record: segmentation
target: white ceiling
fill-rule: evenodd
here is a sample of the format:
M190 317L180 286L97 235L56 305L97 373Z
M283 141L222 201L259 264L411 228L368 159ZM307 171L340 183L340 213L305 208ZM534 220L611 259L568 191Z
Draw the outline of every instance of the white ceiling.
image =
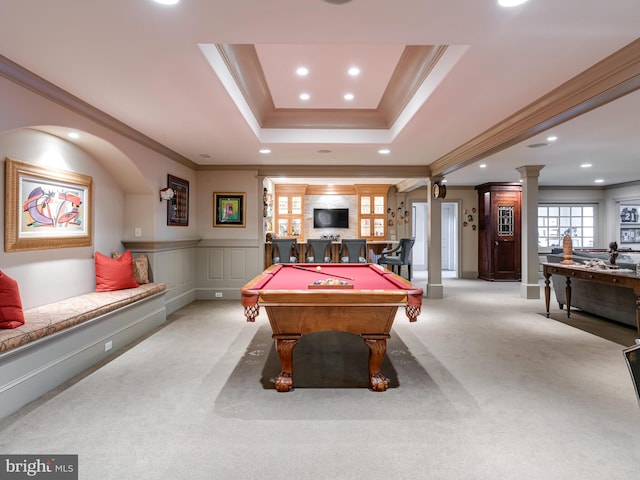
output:
M611 0L604 2L534 0L513 9L500 8L495 0L354 0L341 6L320 0L184 0L176 6L161 6L149 0L67 0L56 2L48 0L0 0L0 54L114 117L198 165L321 165L331 178L333 166L412 166L429 165L637 38L640 31L640 7L637 0ZM255 44L275 108L375 108L405 45L449 45L448 55L428 77L404 123L386 131L296 130L295 141L252 124L204 53L217 44ZM525 146L544 141L546 132L485 159L486 170L473 164L446 174L449 185L476 185L491 181L515 181L520 177L515 168L523 165L542 164L540 185L592 185L597 176L608 185L640 179L639 158L640 146L640 93L634 93L552 129L558 140L547 147L533 149ZM344 75L345 66L356 62L363 71L356 80ZM306 79L297 78L292 68L302 62L311 70ZM302 106L296 96L308 88L312 100ZM357 98L345 106L340 97L348 88ZM587 160L594 166L583 170L578 165ZM391 149L389 156L376 153L382 147ZM259 154L260 148L271 148L270 155Z

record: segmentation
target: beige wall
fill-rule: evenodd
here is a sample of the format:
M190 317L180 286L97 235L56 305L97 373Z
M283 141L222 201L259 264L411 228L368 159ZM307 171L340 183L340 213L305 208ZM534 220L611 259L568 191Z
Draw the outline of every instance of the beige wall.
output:
M24 308L28 308L91 291L95 288L95 279L93 253L99 251L107 255L116 250L123 251L120 241L124 226L125 197L121 189L100 165L95 162L87 153L70 143L55 137L32 130L20 129L0 134L0 155L3 165L5 157L29 163L87 175L93 177L93 246L18 252L0 252L0 264L4 272L19 283ZM0 199L0 207L4 212L4 195ZM3 166L1 176L1 185L5 185ZM4 222L1 233L4 238Z
M13 252L0 252L0 269L18 280L26 309L93 290L95 286L93 251L105 253L123 249L122 241L155 243L150 250L156 281L166 281L171 290L166 297L178 308L195 298L216 298L215 293L223 292L224 298L238 294L238 288L260 271L262 264L262 180L257 171L247 170L228 171L216 170L197 172L103 125L64 107L0 76L0 160L9 157L30 163L49 165L91 176L94 180L94 244L90 247ZM618 209L621 202L640 203L640 186L628 186L614 189L542 189L539 201L567 202L593 200L600 205L599 245L604 246L619 235ZM190 182L189 227L167 226L166 221L166 203L159 200L158 191L166 185L168 173ZM213 192L244 192L246 196L246 225L241 228L213 228ZM477 231L460 227L460 268L463 276L472 276L477 270ZM477 192L472 188L449 187L446 201L459 202L460 212L477 208ZM57 136L41 132L36 129L61 132L65 129L73 129L96 140L92 147L79 147ZM393 188L389 195L389 207L396 210L402 200L408 208L412 201L427 201L427 192L425 188L408 193L396 193ZM390 237L400 238L411 234L411 224L396 225L389 230ZM141 228L141 237L135 237L135 228Z

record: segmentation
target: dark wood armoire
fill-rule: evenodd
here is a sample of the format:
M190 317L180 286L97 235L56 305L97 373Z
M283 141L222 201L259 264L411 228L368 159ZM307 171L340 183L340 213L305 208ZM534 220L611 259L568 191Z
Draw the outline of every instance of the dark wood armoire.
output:
M522 188L520 184L508 183L487 183L475 187L478 192L478 270L480 278L492 281L521 281L521 204Z

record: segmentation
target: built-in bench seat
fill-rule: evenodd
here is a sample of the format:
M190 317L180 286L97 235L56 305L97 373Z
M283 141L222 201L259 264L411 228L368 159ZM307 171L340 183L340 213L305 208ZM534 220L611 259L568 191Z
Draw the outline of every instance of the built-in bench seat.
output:
M25 324L17 328L0 330L0 355L8 351L38 340L106 314L155 294L166 290L166 285L162 283L148 283L132 289L127 289L108 292L93 292L30 309L24 311Z
M158 283L142 284L136 288L105 292L93 292L30 309L24 311L25 324L17 328L0 330L0 418L10 414L103 359L114 351L130 343L166 321L166 309L165 304L166 284Z

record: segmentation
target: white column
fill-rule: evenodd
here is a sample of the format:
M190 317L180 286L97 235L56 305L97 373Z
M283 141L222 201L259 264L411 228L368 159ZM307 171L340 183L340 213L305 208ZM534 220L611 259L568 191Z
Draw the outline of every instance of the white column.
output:
M432 177L428 179L428 201L427 206L428 224L427 228L428 258L427 265L428 271L426 295L427 298L438 299L444 299L442 279L442 227L442 216L441 209L442 199L433 197L432 190L434 184L442 180L442 177Z
M517 168L522 180L521 228L521 266L522 270L521 287L521 297L527 299L540 299L539 275L539 266L537 226L538 215L537 211L539 198L538 187L539 172L545 166L541 165L531 165Z

